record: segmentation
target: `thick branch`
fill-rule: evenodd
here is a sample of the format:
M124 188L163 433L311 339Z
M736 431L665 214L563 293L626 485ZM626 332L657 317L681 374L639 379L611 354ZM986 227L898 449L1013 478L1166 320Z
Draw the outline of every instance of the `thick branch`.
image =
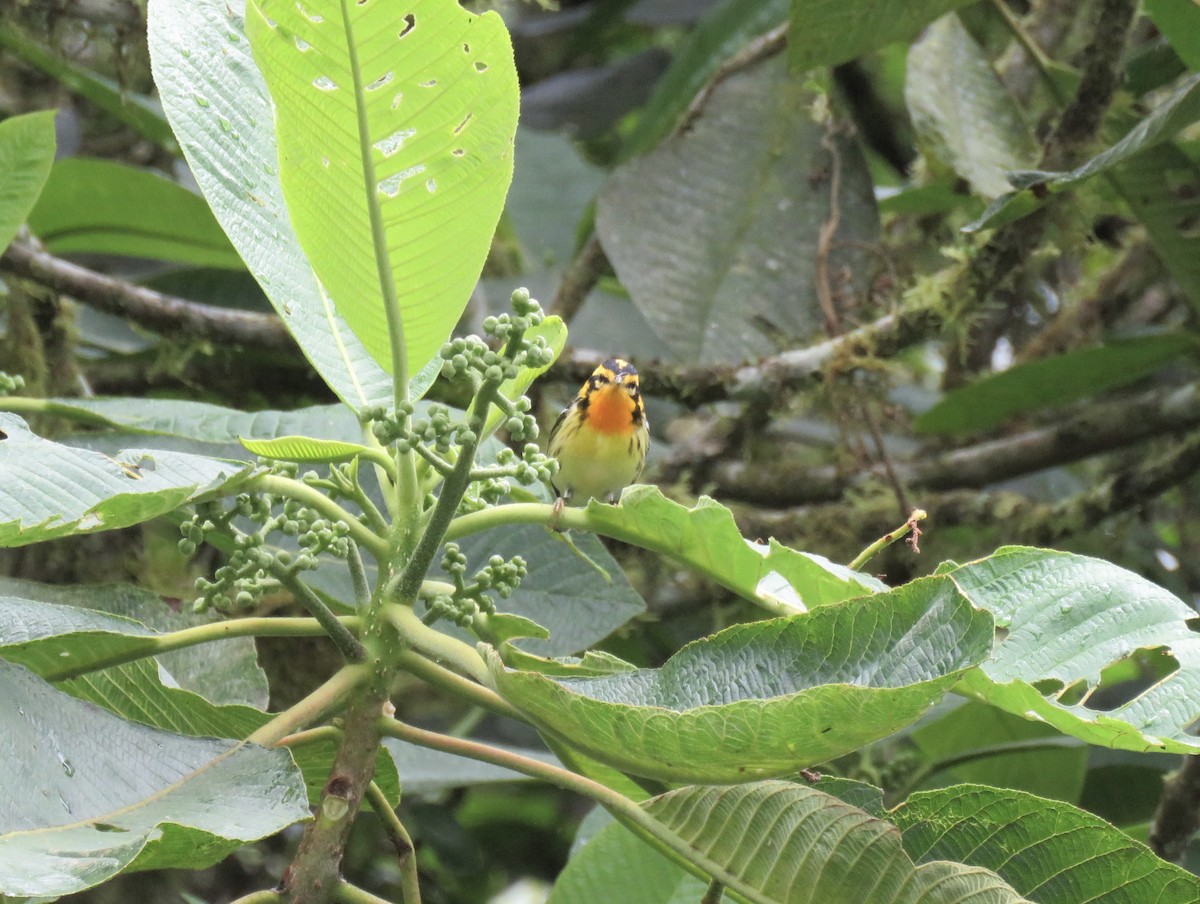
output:
M182 335L189 338L265 349L295 351L295 343L277 316L221 308L167 295L105 275L56 257L26 242L13 242L0 258L0 270L40 284L102 311L128 319L150 330L165 335Z
M1189 840L1200 830L1200 756L1189 756L1184 759L1182 767L1164 782L1163 795L1151 826L1148 840L1151 848L1162 858L1172 862L1181 862Z
M1082 460L1156 438L1177 435L1200 426L1200 386L1190 385L1180 388L1158 389L1104 404L1091 405L1073 417L1046 427L896 464L897 477L913 491L944 491L981 487L1048 468ZM881 465L847 476L831 466L810 468L792 463L790 456L780 455L769 461L726 461L706 471L706 484L718 498L782 507L835 501L851 490L884 477Z

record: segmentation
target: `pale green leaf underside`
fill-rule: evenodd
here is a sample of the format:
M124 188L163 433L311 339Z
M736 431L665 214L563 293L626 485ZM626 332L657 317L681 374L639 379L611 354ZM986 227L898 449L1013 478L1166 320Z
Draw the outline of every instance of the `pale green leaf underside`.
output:
M292 223L325 293L377 362L389 369L392 364L385 304L392 284L402 317L409 376L416 374L437 352L461 314L482 268L512 175L518 93L514 61L506 29L497 14L471 15L451 0L375 0L305 5L291 0L260 0L247 15L247 31L275 103L281 181Z
M931 25L909 51L904 95L911 118L924 152L968 181L986 199L1009 192L1008 172L1031 165L1037 159L1038 149L1016 103L1000 82L983 51L955 14L944 16Z
M0 773L0 796L7 802L0 816L0 894L50 896L72 893L102 882L131 865L137 868L210 865L247 841L263 837L309 815L304 787L287 751L265 749L222 740L183 737L130 722L57 691L21 667L0 661L0 756L7 765Z
M7 247L33 208L48 177L55 155L54 111L40 111L6 119L0 123L0 251Z
M598 530L605 535L665 554L703 573L747 599L794 605L799 611L887 589L871 576L854 572L814 554L798 552L771 539L766 543L749 543L740 533L729 509L704 496L692 509L668 499L655 487L637 486L625 490L617 507L593 501L588 506L589 518L595 519ZM789 584L794 594L778 595L779 577Z
M629 772L670 781L735 782L758 776L784 775L846 753L911 723L944 694L962 671L982 661L990 651L993 623L989 616L972 607L949 580L934 577L890 592L817 609L804 615L740 625L684 647L660 669L645 669L598 678L560 678L505 669L493 654L491 672L500 691L540 725L599 760Z
M1196 754L1200 747L1195 727L1200 716L1200 635L1187 625L1196 613L1177 597L1137 575L1102 560L1052 551L1020 548L1003 549L991 557L960 568L950 573L975 605L990 610L1007 632L988 662L964 676L964 690L1017 715L1044 721L1061 731L1092 744L1129 750ZM1072 700L1097 688L1106 667L1127 659L1138 650L1151 650L1174 657L1179 667L1124 704L1109 710L1089 708L1086 694L1076 703L1059 699L1069 693Z
M115 458L54 443L35 436L20 418L0 412L0 470L6 477L0 488L0 547L24 545L58 537L134 525L170 511L199 494L237 479L242 468L237 465L183 453L128 449Z
M154 80L166 113L197 182L225 232L316 370L341 399L355 408L372 403L386 403L392 396L391 380L323 296L291 224L278 177L278 152L269 95L244 36L241 0L150 0L148 7L148 36Z

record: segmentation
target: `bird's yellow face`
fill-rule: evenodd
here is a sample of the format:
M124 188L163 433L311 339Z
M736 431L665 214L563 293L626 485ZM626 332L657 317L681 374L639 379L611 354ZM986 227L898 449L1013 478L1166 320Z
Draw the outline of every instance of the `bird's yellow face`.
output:
M649 432L637 372L629 362L618 358L610 358L598 367L583 385L573 402L562 412L555 424L550 438L549 453L558 460L559 469L551 482L559 499L574 498L581 502L593 497L612 500L623 488L636 480L644 464L649 443Z

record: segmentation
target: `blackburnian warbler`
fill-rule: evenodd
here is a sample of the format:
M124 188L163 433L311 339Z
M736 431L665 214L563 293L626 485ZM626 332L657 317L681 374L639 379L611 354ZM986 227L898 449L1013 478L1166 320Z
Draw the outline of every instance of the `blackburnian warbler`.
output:
M612 357L595 369L573 400L556 420L549 439L549 455L558 460L558 469L551 481L555 493L554 516L561 512L565 501L574 499L585 502L592 497L613 502L622 489L636 480L643 469L649 445L649 430L637 372L628 361Z

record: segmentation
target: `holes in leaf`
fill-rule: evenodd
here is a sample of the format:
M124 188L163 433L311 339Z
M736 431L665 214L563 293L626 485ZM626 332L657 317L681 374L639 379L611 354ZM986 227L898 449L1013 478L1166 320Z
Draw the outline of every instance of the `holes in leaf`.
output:
M1179 663L1167 647L1139 648L1119 659L1113 661L1102 670L1099 684L1079 702L1093 712L1108 712L1135 699L1179 670Z
M312 83L313 86L323 91L332 91L338 89L338 85L326 76L323 75L316 78Z
M296 48L301 52L306 52L312 48L310 44L299 36L295 36L294 41Z
M458 157L463 157L465 154L465 149L461 148L456 148L451 151L453 156Z
M381 180L378 184L379 191L388 197L394 197L399 193L400 187L402 182L411 177L417 175L425 170L425 164L419 164L415 166Z
M99 832L125 833L129 831L129 829L111 823L101 822L95 822L90 824L92 828Z
M436 86L438 82L436 78L434 78L422 83L418 86L425 88L430 88Z
M1086 698L1091 689L1087 681L1081 679L1068 686L1057 695L1057 701L1064 706L1073 706L1078 704Z
M324 17L319 14L309 12L301 3L297 2L296 4L296 8L306 19L315 24L323 23Z
M468 113L460 123L454 129L452 134L456 136L461 134L466 128L473 117L473 113Z
M1191 736L1200 736L1200 716L1199 716L1183 728L1184 732Z
M994 630L994 639L996 643L1003 643L1008 637L1010 633L1010 629L997 623Z
M0 441L3 441L8 439L8 434L1 430L0 431Z
M475 61L473 65L476 71L482 73L488 69L488 65L481 61Z
M1194 617L1184 621L1189 630L1200 633L1200 617Z
M330 158L323 156L321 159L321 163L323 167L328 168L330 165Z
M392 81L393 77L393 72L389 70L389 71L367 85L365 91L373 91L382 87Z
M415 16L412 13L404 15L405 26L398 34L398 39L403 39L412 32L416 24Z
M470 49L469 44L465 43L463 45L462 44L464 53L468 54L470 53Z
M1063 687L1063 682L1057 679L1047 678L1032 683L1032 687L1043 696L1050 696L1058 693Z
M426 183L426 187L428 192L432 193L436 192L437 187L435 179L430 178Z
M373 146L382 153L384 157L391 157L400 150L406 140L416 134L416 129L401 129L373 144Z

